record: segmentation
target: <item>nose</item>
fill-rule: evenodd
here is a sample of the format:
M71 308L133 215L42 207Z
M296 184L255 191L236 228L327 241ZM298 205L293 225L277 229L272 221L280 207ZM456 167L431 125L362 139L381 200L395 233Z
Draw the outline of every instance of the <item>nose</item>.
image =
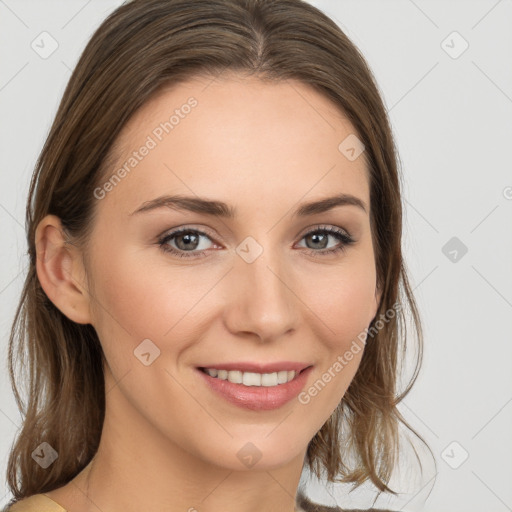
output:
M280 262L276 254L269 258L270 250L264 250L262 254L250 263L242 257L237 256L234 267L229 275L228 284L228 305L225 311L225 320L228 330L238 337L242 335L256 339L263 343L272 341L289 334L297 328L299 319L298 298L294 293L294 287L292 273Z

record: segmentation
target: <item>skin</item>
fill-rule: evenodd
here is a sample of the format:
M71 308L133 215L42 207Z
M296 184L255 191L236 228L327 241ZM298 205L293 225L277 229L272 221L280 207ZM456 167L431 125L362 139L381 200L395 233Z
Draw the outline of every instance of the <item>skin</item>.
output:
M375 316L379 303L369 216L369 185L363 157L350 161L337 149L341 141L356 130L329 100L300 82L264 83L258 79L226 74L222 80L197 78L163 92L141 107L119 135L120 166L172 112L193 96L199 104L111 191L99 201L85 265L80 250L64 241L60 220L51 214L41 221L36 231L37 271L42 286L53 303L74 322L94 325L109 364L105 367L106 413L99 450L91 463L68 484L45 494L72 512L162 510L173 512L211 512L236 508L237 512L292 512L307 445L341 400L355 374L363 353L363 349L306 405L296 399L273 411L254 411L232 405L214 393L198 377L195 367L209 363L239 361L301 361L314 365L305 389L309 388L344 353ZM235 220L166 208L130 215L145 202L164 194L196 195L223 201L238 209ZM207 255L183 258L164 252L158 245L159 236L182 226L209 232L193 250ZM291 216L297 205L339 193L350 193L364 201L367 212L350 204L304 218ZM345 230L356 241L343 252L321 256L326 247L306 236L321 225ZM133 354L143 339L149 339L162 351L148 367ZM235 250L250 235L264 250L250 265ZM261 452L261 460L250 469L242 464L236 454L249 441ZM185 253L183 236L167 243ZM327 249L341 243L329 234Z

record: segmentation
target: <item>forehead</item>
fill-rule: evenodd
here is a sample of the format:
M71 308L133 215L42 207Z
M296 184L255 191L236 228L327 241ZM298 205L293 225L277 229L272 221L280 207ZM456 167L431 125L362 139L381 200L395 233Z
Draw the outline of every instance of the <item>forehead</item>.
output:
M116 142L116 160L107 177L124 167L123 178L109 194L133 210L137 203L165 193L190 193L224 199L245 197L244 193L251 192L251 197L281 202L288 195L294 203L307 194L311 198L338 192L355 193L368 203L367 171L364 151L357 159L348 158L344 150L358 137L354 127L333 102L306 84L294 80L266 82L254 77L247 78L228 74L221 79L197 77L162 90L138 110L122 130Z

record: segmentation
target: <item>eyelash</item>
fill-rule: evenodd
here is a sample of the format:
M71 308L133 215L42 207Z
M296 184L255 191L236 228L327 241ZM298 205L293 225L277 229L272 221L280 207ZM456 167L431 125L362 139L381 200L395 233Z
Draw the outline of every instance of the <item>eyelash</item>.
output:
M306 233L302 236L301 240L309 235L319 233L326 233L333 236L339 240L341 244L333 248L321 250L306 249L307 252L315 257L321 257L338 253L347 250L345 249L356 241L350 235L336 228L330 227L319 226L314 229ZM200 251L186 251L174 249L167 244L170 240L184 233L192 233L210 238L208 234L196 229L188 228L180 228L166 235L158 240L158 245L164 252L172 254L179 257L201 257L206 256L206 250Z

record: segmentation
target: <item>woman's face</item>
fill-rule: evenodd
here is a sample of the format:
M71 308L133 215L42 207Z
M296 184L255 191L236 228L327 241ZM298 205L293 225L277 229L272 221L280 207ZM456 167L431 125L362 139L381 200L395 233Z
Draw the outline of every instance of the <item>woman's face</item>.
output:
M107 415L115 415L119 429L129 436L144 430L147 443L164 441L205 462L233 470L276 467L304 456L307 445L338 405L358 368L363 352L362 335L377 312L376 277L369 216L369 187L365 162L353 127L328 100L300 82L291 81L274 84L232 76L222 80L194 79L161 93L136 113L119 136L119 161L109 171L110 180L95 191L97 214L89 247L88 279L91 285L91 321L100 338L107 361L106 378L116 388L107 392ZM327 208L306 205L344 194L357 199ZM169 196L188 197L187 201L154 207L154 201ZM293 367L309 369L287 384ZM225 371L209 377L200 368ZM208 207L197 208L201 200L216 202ZM236 372L236 368L250 370L249 375Z

